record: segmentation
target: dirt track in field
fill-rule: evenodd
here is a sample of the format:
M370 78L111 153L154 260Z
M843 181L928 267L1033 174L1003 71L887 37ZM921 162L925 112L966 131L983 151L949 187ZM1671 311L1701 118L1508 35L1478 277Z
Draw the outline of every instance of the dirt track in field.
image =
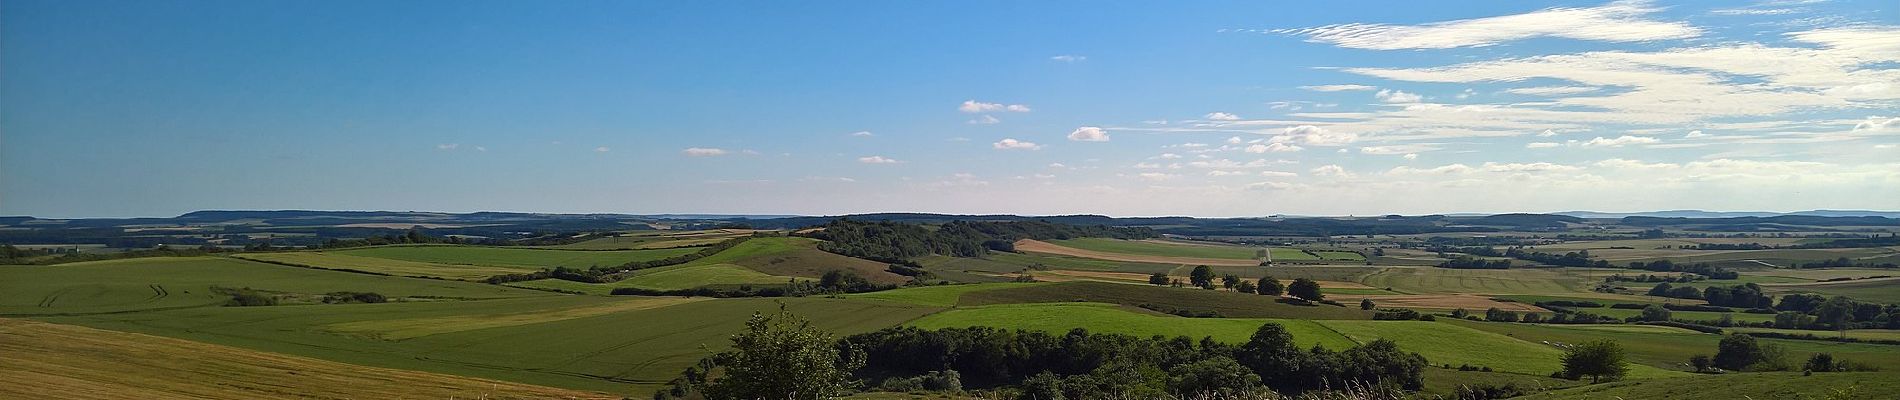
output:
M1015 243L1016 250L1030 252L1115 261L1169 264L1223 266L1258 266L1260 261L1210 258L1154 256L1094 251L1062 246L1042 241L1025 239Z

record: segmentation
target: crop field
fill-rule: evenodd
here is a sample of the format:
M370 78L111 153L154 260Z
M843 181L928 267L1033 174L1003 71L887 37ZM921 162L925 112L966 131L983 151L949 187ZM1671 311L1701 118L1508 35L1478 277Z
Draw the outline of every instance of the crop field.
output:
M1833 331L1823 331L1788 329L1741 327L1725 328L1725 331L1740 332L1754 332L1775 333L1799 335L1812 335L1820 337L1845 337L1854 339L1873 340L1900 340L1900 330L1882 329L1857 329L1837 332Z
M1808 284L1770 285L1764 286L1770 293L1816 293L1829 296L1846 296L1855 299L1885 303L1900 303L1900 279L1884 278L1878 279L1832 282L1823 282Z
M962 296L958 305L987 305L1033 303L1085 302L1117 304L1134 307L1146 304L1154 306L1203 312L1215 312L1224 317L1245 318L1348 319L1370 319L1370 313L1356 308L1324 305L1302 306L1276 302L1277 297L1224 291L1213 291L1197 289L1095 282L1064 282L1052 284L1005 288L967 293Z
M975 292L1043 285L1050 284L1045 282L1017 283L988 283L915 287L868 293L850 294L845 296L853 298L876 299L931 306L948 307L960 304L960 300L964 295Z
M1170 257L1252 260L1260 258L1260 251L1267 249L1260 247L1236 246L1211 243L1187 243L1175 241L1151 240L1131 240L1100 238L1079 238L1081 239L1053 240L1047 242L1056 245L1100 252Z
M1744 322L1761 322L1774 320L1774 314L1758 314L1738 312L1727 313L1700 311L1671 311L1671 318L1681 320L1710 321L1720 320L1725 313L1735 321ZM1601 308L1578 308L1579 311L1586 311L1593 314L1621 318L1640 316L1642 309L1622 309L1606 307Z
M257 253L234 255L236 258L304 267L344 271L358 271L408 277L431 277L460 280L477 281L491 276L531 272L537 270L532 268L503 266L446 264L398 260L320 252L278 252L274 253Z
M1580 287L1593 281L1549 269L1521 269L1499 270L1455 269L1424 267L1389 267L1365 276L1358 281L1368 286L1415 294L1448 293L1517 294L1560 294L1580 292Z
M1014 244L1017 251L1127 262L1188 265L1233 266L1258 266L1260 261L1248 258L1192 257L1114 252L1070 247L1036 240L1020 240ZM1124 241L1132 244L1124 244L1119 248L1143 248L1150 252L1160 252L1165 253L1176 247L1196 247L1198 246L1163 244L1149 242ZM1156 246L1162 249L1155 250Z
M1302 349L1317 345L1337 349L1349 347L1354 343L1312 321L1289 319L1189 318L1130 311L1119 305L1096 303L1043 303L1039 304L1012 304L958 308L930 315L906 324L925 329L980 326L1041 331L1059 335L1079 327L1097 333L1110 333L1146 337L1158 335L1165 336L1211 337L1218 341L1229 343L1244 343L1263 323L1277 323L1288 329Z
M608 250L588 251L523 248L442 245L398 245L327 251L325 253L429 263L521 267L537 269L560 267L585 268L600 266L615 266L633 262L660 259L694 252L698 250L687 248L644 250Z
M1383 338L1396 342L1405 350L1419 353L1435 364L1467 364L1490 367L1497 371L1544 375L1560 370L1559 359L1563 350L1553 346L1521 340L1506 335L1475 330L1438 322L1424 321L1320 321L1322 325L1361 343ZM1653 377L1674 375L1658 368L1639 366L1631 370L1632 377Z
M125 314L45 318L52 322L128 331L370 366L432 372L644 397L701 357L728 346L727 336L739 331L752 312L772 312L780 305L813 321L817 327L839 334L859 333L894 326L938 309L895 303L823 298L723 299L685 302L653 308L617 310L595 315L569 315L539 319L527 315L573 308L614 307L615 302L635 300L596 296L551 296L538 298L452 302L259 307L218 307ZM472 321L499 318L520 324L438 332L393 341L381 337L414 335L419 327L448 317Z
M1271 260L1276 262L1285 261L1316 261L1322 259L1319 257L1296 248L1276 247L1270 249Z
M618 399L622 396L436 373L370 367L161 337L15 319L0 319L0 350L8 358L0 367L0 398L34 398L56 393L62 399L177 398L357 398Z
M597 238L575 243L539 247L553 249L582 250L613 250L658 249L711 245L727 239L752 234L751 230L722 229L718 230L692 231L639 231L624 233L614 236Z
M275 265L221 257L180 257L176 258L144 258L77 263L48 266L11 266L0 269L0 315L61 315L218 306L231 297L213 292L212 287L245 288L286 295L316 296L335 291L376 292L392 298L493 298L547 296L544 292L473 283L371 275Z

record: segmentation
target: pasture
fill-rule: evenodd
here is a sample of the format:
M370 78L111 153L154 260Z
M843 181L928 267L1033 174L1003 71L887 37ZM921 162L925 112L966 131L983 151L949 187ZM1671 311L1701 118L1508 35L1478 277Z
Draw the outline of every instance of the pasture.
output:
M518 267L446 264L388 259L321 252L242 253L231 257L242 259L310 268L344 271L359 271L371 273L410 277L430 277L459 280L478 281L491 276L532 272L537 269Z
M375 292L396 300L473 299L549 296L544 292L465 282L393 277L285 266L220 257L157 257L64 264L51 266L13 266L0 268L0 315L57 315L102 313L218 306L229 300L230 296L214 292L213 287L246 288L284 296L312 297L336 291Z
M36 398L55 394L62 399L189 398L362 398L619 399L619 395L426 372L372 367L154 336L13 319L0 319L0 354L7 354L7 362L0 365L0 398Z
M1080 281L1003 288L966 293L961 296L958 305L986 305L1040 303L1084 302L1115 304L1133 307L1147 305L1160 308L1199 312L1212 312L1224 317L1243 318L1318 319L1369 319L1372 313L1355 308L1324 305L1303 306L1278 302L1279 297L1216 290Z
M1337 349L1349 347L1354 343L1312 321L1291 319L1187 318L1128 310L1125 306L1097 303L1042 303L963 307L936 313L906 324L923 329L981 326L1038 331L1059 335L1078 328L1095 333L1111 333L1141 337L1158 336L1185 336L1196 339L1207 337L1226 343L1243 343L1264 323L1277 323L1287 328L1302 349L1316 345Z
M534 298L449 302L255 307L218 307L122 314L43 318L48 321L162 336L376 367L432 372L644 397L692 363L729 345L728 336L741 330L744 322L753 312L771 312L783 305L789 310L812 320L819 328L842 335L891 327L939 309L891 302L817 298L723 299L684 302L649 308L631 307L590 315L568 313L552 318L532 316L577 308L596 310L639 299L595 296L550 296ZM504 318L508 324L470 329L435 330L427 325L447 320L478 321Z
M1486 366L1498 371L1538 375L1546 375L1561 369L1559 361L1562 352L1560 348L1536 342L1522 340L1506 335L1470 329L1438 322L1426 321L1320 321L1323 326L1361 343L1382 339L1397 342L1402 349L1419 353L1435 364ZM1641 378L1677 375L1668 371L1652 367L1638 366L1631 369L1631 376Z
M324 253L428 263L517 267L537 269L560 267L583 268L616 266L632 262L654 260L691 253L699 249L685 248L642 250L603 250L587 251L527 248L440 245L399 245L325 251Z

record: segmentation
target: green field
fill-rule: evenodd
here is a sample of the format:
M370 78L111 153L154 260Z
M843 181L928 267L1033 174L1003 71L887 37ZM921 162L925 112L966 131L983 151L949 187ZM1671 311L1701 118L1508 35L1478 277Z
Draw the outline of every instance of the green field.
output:
M312 268L355 271L410 277L432 277L461 280L476 281L498 275L533 272L537 269L522 267L430 263L320 252L300 252L253 253L233 255L237 258Z
M599 284L545 280L511 283L516 286L557 289L590 293L606 293L617 287L633 287L661 290L688 289L712 285L763 285L788 283L795 279L815 279L831 269L850 270L876 283L898 283L908 279L886 271L885 264L827 253L816 249L815 239L792 237L767 237L752 239L715 254L682 264L633 271L619 281Z
M145 258L75 263L50 266L11 266L0 268L0 315L50 315L100 313L215 306L226 302L231 297L213 292L212 287L247 288L285 296L311 297L337 291L375 292L394 298L493 298L547 296L544 292L464 282L381 276L285 266L218 257L180 257L176 258Z
M846 295L846 297L884 300L931 306L948 307L958 305L962 297L969 293L993 290L1044 285L1049 283L1036 282L1032 283L992 283L945 285L904 288L884 291Z
M1100 238L1078 238L1080 239L1054 240L1048 242L1062 246L1095 251L1128 254L1156 256L1231 259L1249 260L1259 258L1258 253L1266 248L1208 243L1183 243L1158 240L1131 240Z
M812 320L819 328L845 335L893 326L931 312L937 308L844 299L807 298L702 300L645 309L610 310L604 313L575 313L567 310L611 307L634 298L589 296L546 296L533 298L453 302L256 307L220 307L75 317L49 317L45 321L151 334L371 366L427 371L645 397L688 365L728 345L728 336L739 331L751 313L775 311L782 303L789 310ZM489 321L503 318L508 324L433 332L407 337L445 321ZM405 336L401 341L380 339L385 336Z
M385 246L326 251L330 253L428 263L522 267L538 269L559 267L582 268L616 266L632 262L653 260L691 253L699 250L690 248L612 251L592 251L472 246L434 245L404 245L400 246Z
M1116 304L1134 307L1145 304L1168 308L1217 313L1223 317L1248 318L1311 319L1370 319L1371 313L1354 308L1324 305L1300 306L1275 302L1276 297L1223 291L1144 285L1080 281L979 291L961 296L960 305L986 305L1036 303L1087 302Z
M1389 267L1362 277L1359 281L1369 286L1414 294L1461 293L1498 294L1560 294L1586 292L1578 288L1596 282L1587 278L1567 273L1569 269L1517 269L1499 270L1455 269L1428 267Z
M1900 280L1889 279L1847 282L1834 282L1804 285L1782 285L1764 286L1770 293L1815 293L1830 296L1845 296L1860 300L1894 304L1900 302Z
M1186 318L1128 311L1122 306L1098 303L1044 303L1040 304L1012 304L958 308L930 315L906 324L924 329L981 326L1039 331L1061 334L1075 328L1087 329L1091 332L1122 334L1142 337L1157 336L1187 336L1192 338L1211 337L1218 341L1243 344L1263 323L1277 323L1287 328L1302 349L1316 345L1337 349L1352 346L1352 342L1312 321L1272 319Z
M1322 259L1296 248L1275 247L1270 249L1271 260L1278 262L1281 261L1316 261Z
M1900 381L1892 373L1872 372L1840 373L1818 373L1807 376L1797 372L1765 373L1702 375L1664 379L1625 381L1560 390L1518 398L1525 400L1614 400L1637 399L1724 400L1739 399L1872 399L1887 398L1900 390Z
M1404 349L1419 353L1435 364L1487 366L1499 371L1539 375L1546 375L1561 369L1559 361L1562 349L1501 334L1479 331L1445 323L1426 321L1320 321L1322 325L1361 343L1382 338L1396 342ZM1640 378L1676 375L1668 371L1646 366L1638 366L1631 369L1631 376Z
M1657 331L1635 332L1593 329L1579 329L1569 325L1549 325L1479 322L1447 319L1440 322L1506 335L1530 342L1578 343L1599 339L1617 340L1627 350L1631 363L1671 370L1687 370L1686 359L1698 354L1713 355L1722 335L1675 331ZM1797 364L1813 353L1824 352L1831 353L1838 359L1847 359L1867 363L1886 370L1900 369L1900 346L1783 339L1757 339L1765 343L1775 343L1784 347L1790 359Z

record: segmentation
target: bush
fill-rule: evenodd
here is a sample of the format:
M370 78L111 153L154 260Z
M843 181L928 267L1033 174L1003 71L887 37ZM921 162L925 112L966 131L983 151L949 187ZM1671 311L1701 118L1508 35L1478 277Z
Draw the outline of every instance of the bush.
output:
M1373 320L1412 320L1421 319L1420 313L1410 309L1380 309L1374 313Z
M225 306L237 306L241 307L260 306L273 306L278 304L278 300L275 296L257 291L247 288L238 289L222 288L213 288L214 291L231 296L231 299L226 302Z
M1568 307L1591 308L1600 308L1605 306L1603 304L1591 301L1552 300L1554 301L1543 301L1535 302L1534 304L1541 307Z
M1666 309L1676 311L1688 311L1711 312L1733 312L1732 308L1706 305L1684 304L1665 304L1661 305Z
M1500 385L1483 384L1475 385L1459 385L1452 391L1451 400L1483 400L1506 399L1528 394L1511 382Z
M325 295L323 302L327 304L360 303L383 303L387 302L387 298L381 294L370 292L333 292Z

